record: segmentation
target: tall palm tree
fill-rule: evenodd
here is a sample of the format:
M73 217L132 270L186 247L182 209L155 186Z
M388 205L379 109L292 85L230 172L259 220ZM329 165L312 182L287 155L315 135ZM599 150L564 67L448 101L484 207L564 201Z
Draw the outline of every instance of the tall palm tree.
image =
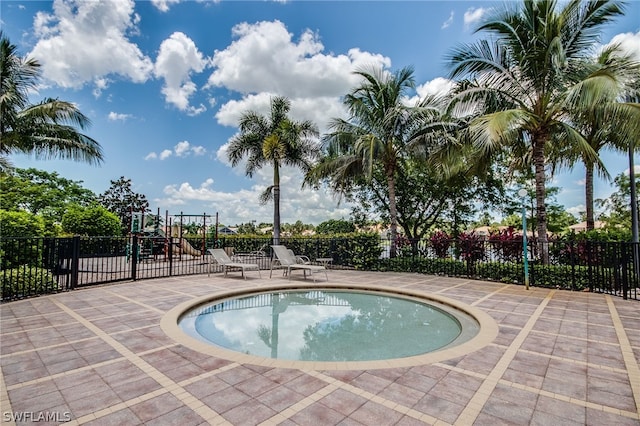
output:
M273 184L264 191L261 197L261 202L265 203L272 198L274 203L274 221L273 228L274 242L278 244L280 237L280 172L281 166L286 165L300 168L305 173L310 169L312 161L316 159L319 153L319 147L315 140L318 136L319 132L315 124L308 120L297 122L287 118L291 105L289 98L277 96L271 99L271 107L270 116L266 117L254 111L249 111L242 114L239 123L239 134L230 141L227 154L232 166L237 166L243 158L247 157L245 172L247 176L252 177L254 173L265 165L270 164L273 168Z
M330 132L323 137L327 150L326 155L307 176L306 183L316 183L322 180L328 180L334 192L347 195L354 187L372 180L377 173L381 173L386 184L390 226L391 256L395 256L398 222L396 191L397 174L405 158L412 151L427 146L432 132L436 129L441 130L443 126L434 123L430 118L438 114L437 108L420 103L414 107L405 105L407 90L415 87L412 67L406 67L392 73L380 67L360 69L354 73L362 77L362 83L345 96L344 103L350 116L348 119L335 118L330 123Z
M551 164L548 160L554 149L554 144L562 144L596 162L597 155L568 117L568 110L592 107L597 98L572 96L571 89L585 77L581 66L593 53L602 26L623 13L623 3L615 0L599 0L589 1L571 0L559 6L555 0L525 0L517 4L511 3L480 25L477 31L488 31L492 36L492 40L481 40L476 43L457 47L450 53L451 78L468 78L457 98L461 106L476 108L482 113L471 123L475 143L488 158L497 152L508 150L515 162L534 170L538 237L543 261L548 261L547 224L545 201L545 184Z
M584 81L586 87L576 91L582 96L589 96L592 89L603 94L595 96L601 100L593 108L579 109L572 114L572 119L593 151L597 153L607 147L626 153L640 138L640 105L637 101L640 92L636 86L640 84L640 63L620 51L618 46L611 46L601 52L597 59L590 64L585 64L584 70L590 70L590 77ZM609 175L603 164L579 153L574 157L570 153L563 159L571 165L576 161L581 161L585 167L586 230L593 230L595 221L593 188L595 172L609 179Z
M101 162L103 158L101 147L95 140L79 132L76 127L83 129L90 125L90 120L78 110L74 104L56 99L47 99L35 104L29 103L29 93L37 90L40 73L40 65L35 59L18 57L16 46L10 43L9 39L0 30L0 172L12 168L7 155L14 153L34 154L38 158L51 158L56 157L97 164Z

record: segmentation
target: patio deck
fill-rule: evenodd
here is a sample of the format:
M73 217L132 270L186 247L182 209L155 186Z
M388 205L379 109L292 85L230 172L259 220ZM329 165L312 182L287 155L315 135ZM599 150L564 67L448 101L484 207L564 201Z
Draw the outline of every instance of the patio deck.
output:
M407 425L420 424L489 425L514 424L561 425L640 425L640 304L607 295L572 292L518 286L416 274L363 272L330 270L328 285L387 287L442 296L479 309L494 319L500 332L489 344L469 354L415 365L390 365L385 368L362 368L350 363L348 369L301 368L245 362L242 358L220 357L196 351L169 337L161 327L161 319L178 304L234 289L255 288L302 283L302 277L262 279L249 272L246 281L237 274L184 276L100 286L0 305L0 403L3 424L55 423L105 425L195 425L218 424L249 425Z

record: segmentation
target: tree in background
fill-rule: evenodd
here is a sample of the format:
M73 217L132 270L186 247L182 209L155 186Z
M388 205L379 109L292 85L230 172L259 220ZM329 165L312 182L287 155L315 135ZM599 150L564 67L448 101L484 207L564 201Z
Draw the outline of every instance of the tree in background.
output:
M409 96L408 90L415 87L412 67L406 67L393 73L379 67L355 71L362 79L360 84L344 97L344 103L349 114L349 119L336 118L331 121L329 133L323 137L327 147L326 154L306 177L306 182L316 185L323 181L327 181L334 192L347 196L356 188L361 188L372 182L377 173L383 176L386 194L391 244L390 256L395 258L398 227L397 181L399 171L403 166L404 159L410 156L416 144L425 145L432 131L440 131L443 127L439 119L437 127L431 127L434 117L439 117L440 112L435 101L431 104L423 101L412 107L404 104Z
M329 234L352 233L356 231L355 224L351 221L342 219L332 219L322 222L316 226L315 230L317 234Z
M471 123L472 141L486 158L477 161L490 161L494 154L507 154L516 168L534 171L538 237L543 262L548 263L546 193L545 184L548 177L550 154L558 151L554 145L559 143L594 160L598 156L588 144L570 119L568 112L591 108L601 100L595 93L603 92L583 90L598 85L603 80L584 81L594 76L585 75L584 62L590 58L598 41L601 27L623 13L623 3L615 0L557 2L553 0L526 0L518 3L509 3L482 23L477 30L489 32L491 38L455 48L449 57L452 78L466 78L461 84L457 97L459 113L480 113Z
M640 62L634 60L619 50L619 46L614 45L602 51L595 61L588 61L584 68L590 70L594 77L589 80L604 80L598 84L594 84L597 90L609 92L608 96L591 108L576 111L573 115L573 120L594 152L598 153L605 148L611 148L625 153L640 140L640 78ZM585 170L586 230L593 230L595 221L594 200L594 172L610 180L608 172L600 160L579 152L573 157L570 152L565 161L571 165L577 161L583 162Z
M37 91L40 74L40 65L35 59L18 57L16 46L10 43L9 39L0 30L0 172L6 172L12 168L7 156L13 153L33 154L38 158L61 158L98 164L104 159L99 143L76 129L82 130L90 125L90 120L78 110L74 104L56 99L47 99L35 104L30 103L29 94Z
M261 197L261 202L265 203L272 199L274 204L274 219L273 230L274 242L278 243L280 236L281 219L280 214L280 168L285 165L300 168L303 172L307 172L311 166L311 162L319 155L319 146L314 142L319 132L316 125L310 121L295 122L287 117L291 106L290 100L284 97L273 97L271 101L271 109L270 116L266 117L253 111L249 111L242 114L239 124L239 134L230 141L227 154L232 166L237 166L246 156L245 173L249 178L265 165L269 163L273 168L273 184L264 191Z
M63 232L74 235L91 236L117 236L121 235L122 229L120 218L115 214L109 211L101 205L93 205L88 207L71 205L62 217L61 223Z
M49 172L31 168L27 169L14 169L12 174L0 174L0 209L15 211L23 210L43 217L46 226L51 226L59 221L70 204L75 204L81 206L87 206L96 201L96 195L91 191L81 186L82 181L73 181L62 177L56 172Z
M614 185L616 189L608 198L596 200L596 204L600 207L604 209L604 213L599 218L607 223L607 228L616 228L628 230L630 239L631 219L631 207L630 199L631 189L629 176L624 173L620 173L614 180ZM635 182L638 193L640 191L640 173L635 173L636 178ZM640 205L633 206L636 210L637 215L640 207Z
M132 190L132 181L123 176L116 180L111 180L109 189L99 195L99 203L109 211L115 214L120 218L123 234L127 234L131 228L132 213L144 213L146 214L150 212L149 205L145 195L136 193Z

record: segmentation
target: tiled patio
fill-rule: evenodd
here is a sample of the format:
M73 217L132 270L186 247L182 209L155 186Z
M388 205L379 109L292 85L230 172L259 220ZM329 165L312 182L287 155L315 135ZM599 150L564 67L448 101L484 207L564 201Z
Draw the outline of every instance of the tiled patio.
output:
M375 286L432 294L464 303L489 315L498 324L498 336L473 353L416 365L392 364L385 368L322 369L322 364L308 368L289 368L261 363L250 363L199 352L172 339L161 327L161 321L175 306L212 294L219 294L234 289L303 283L302 277L261 279L249 271L247 281L232 273L226 279L220 274L176 277L97 287L0 305L1 395L2 424L57 424L134 425L278 424L289 425L406 425L418 424L493 425L640 425L640 303L610 296L533 288L527 291L521 286L412 274L359 272L331 270L328 284L332 286Z

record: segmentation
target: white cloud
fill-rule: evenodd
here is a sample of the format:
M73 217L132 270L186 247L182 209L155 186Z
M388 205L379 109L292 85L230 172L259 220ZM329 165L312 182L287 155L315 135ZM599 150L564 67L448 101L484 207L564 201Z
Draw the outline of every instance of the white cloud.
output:
M162 42L155 66L154 75L164 79L165 83L162 89L166 101L182 111L186 111L193 116L206 111L204 105L193 107L189 105L189 99L197 90L195 83L189 78L193 71L198 73L203 71L209 62L197 48L194 42L182 32L175 32L167 39Z
M634 33L622 33L614 36L609 44L619 44L622 50L627 53L631 54L636 61L640 61L640 31Z
M464 14L464 22L465 26L469 26L476 23L481 20L483 16L487 13L488 10L483 8L469 8Z
M108 120L111 121L123 121L123 122L130 118L132 118L132 114L127 114L112 112L111 111L108 115Z
M201 156L206 153L206 149L201 146L193 146L187 141L181 141L176 144L173 148L173 150L167 149L163 150L159 155L154 152L149 153L145 158L145 160L157 159L164 160L174 155L177 157L186 157L192 154L196 156Z
M321 133L325 132L329 120L334 117L343 117L346 113L344 107L338 97L310 97L306 98L296 98L290 99L291 105L290 117L297 121L310 120L318 126ZM233 100L228 102L221 106L215 116L219 124L230 126L237 126L240 116L245 112L250 111L254 111L268 117L270 111L270 99L277 95L266 92L262 92L255 95L248 95L239 100Z
M455 85L453 81L442 77L438 77L434 79L416 87L417 95L407 99L403 101L407 105L414 105L420 100L424 98L429 95L444 95L450 91Z
M30 53L31 57L36 57L42 65L43 77L63 87L79 88L92 81L96 82L98 93L107 86L105 76L118 75L125 79L140 83L148 79L153 69L152 61L140 51L137 45L128 40L128 35L136 32L140 17L134 13L134 2L130 0L81 1L77 0L55 0L53 6L53 14L38 13L34 20L35 33L40 39Z
M296 42L281 21L236 24L232 34L237 38L226 49L215 52L212 61L215 70L209 77L207 86L223 87L240 93L244 96L238 100L232 100L220 106L216 114L219 125L236 126L241 113L251 110L265 115L269 114L269 101L275 94L288 97L292 104L290 116L297 120L310 120L317 124L322 132L331 118L344 116L345 111L340 98L359 83L360 77L352 73L356 70L368 66L391 66L390 58L356 49L349 50L347 54L336 55L323 53L324 48L317 34L306 30Z
M151 0L152 5L162 12L168 12L171 5L179 3L182 0Z
M454 17L454 13L455 12L451 11L449 18L442 24L441 29L445 29L449 27L453 22Z
M242 23L237 25L231 30L236 38L226 49L215 52L212 62L215 69L209 78L208 85L227 88L245 94L264 92L276 93L288 97L341 96L358 82L358 77L352 74L354 70L367 64L391 66L389 58L355 49L350 49L347 55L322 54L324 47L316 34L307 29L296 42L282 23L277 21L252 24Z
M163 192L166 198L153 200L160 205L167 206L176 206L185 205L193 201L205 202L214 211L218 213L222 223L233 225L253 220L268 222L273 222L273 203L268 203L262 206L259 202L259 196L269 184L256 183L249 189L242 189L236 192L226 192L215 188L213 179L209 178L200 184L195 186L188 182L165 186ZM298 220L308 223L316 224L329 219L349 218L350 206L346 204L337 207L336 200L325 192L312 191L307 189L302 190L291 182L300 182L297 178L287 184L283 182L282 190L281 209L282 223L293 223Z

